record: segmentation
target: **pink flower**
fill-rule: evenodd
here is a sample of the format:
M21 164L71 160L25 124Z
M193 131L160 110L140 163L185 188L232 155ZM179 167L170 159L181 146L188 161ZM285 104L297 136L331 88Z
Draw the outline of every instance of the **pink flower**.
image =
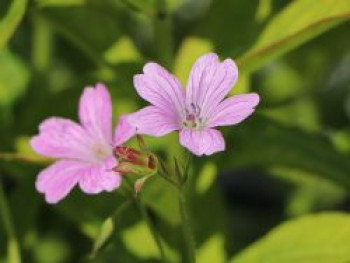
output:
M216 54L211 53L203 56L198 59L192 68L186 90L181 85L177 79L162 67L155 63L147 63L143 69L143 74L134 76L134 85L139 95L152 104L128 116L129 123L137 128L137 133L155 136L162 136L179 129L180 143L198 156L209 155L225 149L225 142L221 132L213 128L220 126L225 126L238 124L254 112L254 108L259 102L259 96L255 93L237 95L229 98L224 99L238 79L238 70L233 60L227 59L221 63Z
M103 84L97 84L95 88L91 87L86 87L80 99L79 110L80 124L68 119L55 117L49 118L42 122L39 127L40 133L32 138L30 143L33 149L38 153L42 155L55 158L60 158L55 163L40 172L36 181L36 189L41 193L45 194L45 198L48 203L56 203L66 197L75 185L79 184L82 191L88 194L97 194L103 191L112 191L120 186L121 180L121 175L111 170L117 165L117 161L113 156L113 145L120 145L134 135L135 129L128 125L128 124L122 116L113 136L112 131L112 101L107 89Z

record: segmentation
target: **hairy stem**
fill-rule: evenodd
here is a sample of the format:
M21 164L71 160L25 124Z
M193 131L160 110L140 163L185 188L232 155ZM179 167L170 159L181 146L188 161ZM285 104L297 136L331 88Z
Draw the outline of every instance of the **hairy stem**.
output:
M179 194L179 204L182 223L182 230L187 250L187 262L190 263L194 263L196 262L195 253L195 241L191 223L191 221L188 208L187 198L186 193L183 188L181 188Z

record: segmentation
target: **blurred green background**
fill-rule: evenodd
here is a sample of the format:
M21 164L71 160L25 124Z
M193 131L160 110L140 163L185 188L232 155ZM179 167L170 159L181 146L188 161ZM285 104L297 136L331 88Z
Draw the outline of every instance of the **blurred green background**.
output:
M232 57L238 62L240 73L239 80L232 94L254 91L261 95L262 101L256 113L247 121L237 126L224 128L227 150L214 156L195 159L192 177L191 207L197 242L197 259L199 263L255 263L262 262L343 263L350 262L350 206L350 41L350 0L68 0L0 0L0 179L3 188L0 192L0 263L21 263L15 246L19 246L23 263L92 262L160 262L158 251L145 223L133 207L126 209L120 218L114 217L115 228L108 243L95 251L95 257L90 257L93 245L100 237L101 224L122 204L123 199L118 192L93 196L87 196L76 190L58 205L47 205L34 188L36 174L48 164L32 152L27 140L37 132L38 124L47 116L60 116L77 119L77 102L84 86L105 82L113 96L115 116L132 111L146 104L137 96L131 80L147 61L152 60L162 64L175 74L185 83L192 64L198 56L211 51L218 53L221 58ZM176 191L161 179L155 177L145 188L141 196L148 208L166 246L167 254L171 262L182 262L182 240L179 234L179 217ZM147 142L153 151L171 159L180 152L175 134L155 140L147 137Z

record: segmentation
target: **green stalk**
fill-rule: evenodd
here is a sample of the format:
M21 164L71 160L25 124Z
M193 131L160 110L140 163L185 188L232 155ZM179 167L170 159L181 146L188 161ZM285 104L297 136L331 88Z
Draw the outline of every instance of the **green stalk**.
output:
M195 251L195 241L191 223L188 207L187 198L186 193L182 187L179 192L179 204L182 223L182 225L181 225L185 243L186 244L187 252L187 262L190 263L194 263L196 262Z
M8 262L11 263L21 263L21 257L19 245L16 237L9 208L6 196L4 192L2 182L0 177L0 215L2 219L4 227L4 228L8 237L8 245L7 249L8 253Z
M53 162L53 159L44 157L27 155L23 154L15 153L8 153L0 152L0 161L19 162L27 163L31 163L41 165L45 165L49 164Z

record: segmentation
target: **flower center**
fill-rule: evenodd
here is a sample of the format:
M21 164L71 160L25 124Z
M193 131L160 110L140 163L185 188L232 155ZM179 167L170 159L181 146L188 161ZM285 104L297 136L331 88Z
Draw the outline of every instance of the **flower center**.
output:
M98 162L102 161L103 160L107 157L111 155L112 153L111 147L107 147L106 145L100 144L96 144L94 147L93 151L94 159Z
M199 130L204 126L204 122L202 117L201 116L201 108L193 103L192 102L190 109L186 109L186 112L185 119L182 124L184 128Z

